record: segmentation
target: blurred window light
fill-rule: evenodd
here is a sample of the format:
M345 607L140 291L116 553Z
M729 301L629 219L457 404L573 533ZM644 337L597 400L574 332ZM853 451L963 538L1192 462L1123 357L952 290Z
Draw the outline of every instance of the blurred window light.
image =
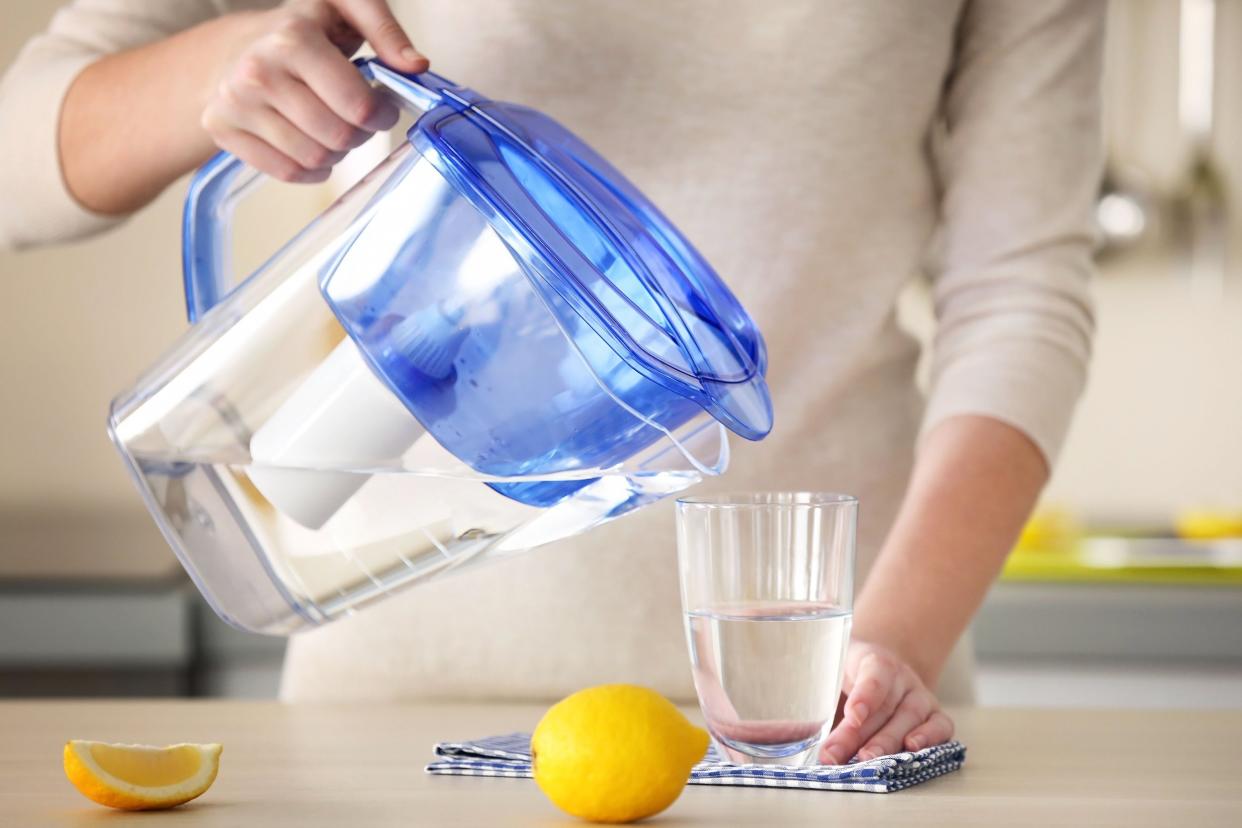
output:
M1109 239L1130 240L1138 238L1147 226L1143 208L1133 199L1116 193L1110 193L1101 198L1096 206L1097 221L1101 229Z
M1182 0L1180 10L1179 48L1181 56L1179 76L1179 114L1182 125L1195 136L1204 137L1211 133L1213 114L1215 0Z

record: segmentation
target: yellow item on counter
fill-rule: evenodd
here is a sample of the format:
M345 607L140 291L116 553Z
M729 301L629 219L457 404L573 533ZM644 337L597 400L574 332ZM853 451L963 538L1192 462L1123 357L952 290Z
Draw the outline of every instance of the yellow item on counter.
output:
M550 708L532 734L532 762L535 781L552 802L567 813L592 822L624 823L642 819L664 810L676 800L687 783L691 769L705 754L710 741L706 731L691 724L671 702L650 689L629 685L604 685L576 692Z
M1015 550L1022 552L1065 552L1072 548L1082 535L1082 529L1071 513L1065 510L1049 507L1042 507L1035 512L1024 527L1015 545Z
M1178 535L1183 538L1193 540L1209 540L1238 537L1242 537L1242 511L1218 511L1200 509L1196 510L1185 510L1178 515L1175 525Z
M180 744L164 747L71 740L64 746L63 763L66 776L84 796L102 805L125 810L151 810L172 808L200 796L211 786L217 775L222 746L218 744Z

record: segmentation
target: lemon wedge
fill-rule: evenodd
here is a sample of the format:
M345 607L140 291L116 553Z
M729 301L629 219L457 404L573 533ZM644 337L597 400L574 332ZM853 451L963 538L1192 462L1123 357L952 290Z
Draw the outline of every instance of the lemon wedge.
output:
M63 754L64 771L69 780L88 799L110 807L129 810L147 810L171 808L197 798L211 786L217 775L222 746L218 744L178 744L165 747L72 740L66 743Z

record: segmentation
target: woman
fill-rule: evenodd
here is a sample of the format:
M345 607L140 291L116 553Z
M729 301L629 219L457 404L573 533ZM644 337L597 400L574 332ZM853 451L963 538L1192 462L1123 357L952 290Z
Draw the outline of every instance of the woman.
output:
M581 134L649 193L724 275L767 336L778 425L765 442L735 445L732 469L709 488L846 490L861 497L860 575L843 717L820 753L830 763L924 746L949 738L953 724L939 704L969 698L968 650L959 642L1049 474L1084 379L1094 322L1087 291L1099 154L1099 77L1104 8L1097 1L939 0L908 4L797 0L776 4L691 2L653 3L421 0L399 6L403 27L382 0L302 0L249 12L228 0L80 0L63 9L9 70L0 94L0 144L6 151L0 186L24 199L0 205L0 238L14 244L47 243L100 230L139 208L221 146L284 181L319 181L350 147L394 122L397 113L359 80L346 59L365 39L390 65L416 72L429 65L407 30L446 74L497 97L537 105ZM667 505L495 566L436 583L291 642L282 690L285 699L474 697L547 698L602 680L641 681L677 698L693 698L678 609L671 512ZM924 275L930 282L938 321L926 403L915 388L916 344L896 325L895 304L903 285Z

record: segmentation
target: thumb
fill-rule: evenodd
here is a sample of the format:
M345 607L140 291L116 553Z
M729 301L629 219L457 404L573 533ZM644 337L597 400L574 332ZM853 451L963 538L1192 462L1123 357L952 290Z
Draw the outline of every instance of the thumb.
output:
M429 60L416 49L403 28L393 15L386 0L334 0L334 5L340 14L371 46L382 60L398 70L413 73L426 71L429 66Z

